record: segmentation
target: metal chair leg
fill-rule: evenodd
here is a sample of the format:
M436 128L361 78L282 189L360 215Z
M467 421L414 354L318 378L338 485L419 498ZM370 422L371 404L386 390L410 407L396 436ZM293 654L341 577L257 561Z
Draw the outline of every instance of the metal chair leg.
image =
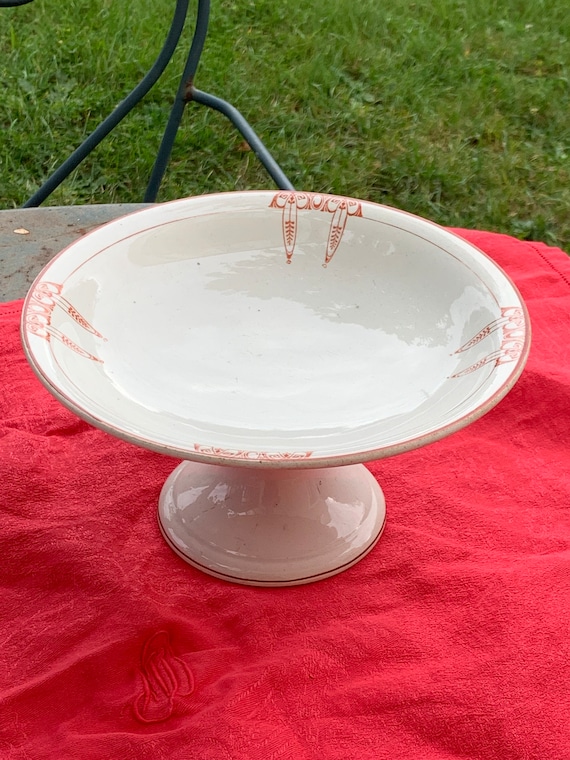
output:
M246 140L268 173L280 189L294 189L291 183L247 121L237 109L227 102L208 93L195 89L194 80L208 31L210 7L210 0L198 0L194 34L177 94L172 107L144 197L145 202L155 201L166 169L186 105L192 101L221 112L226 116ZM176 50L187 19L189 0L177 0L172 22L164 44L152 67L141 81L62 164L57 168L43 184L24 204L24 208L39 206L99 144L147 94L161 76ZM34 0L0 0L0 7L12 7L26 4Z
M192 101L223 113L239 131L248 143L268 173L280 189L294 189L291 183L247 121L237 109L227 102L208 93L197 90L194 86L195 76L206 38L209 24L210 0L199 0L197 14L196 27L191 47L181 79L178 90L155 162L144 198L145 202L154 202L165 172L186 105Z
M24 203L24 208L39 206L123 119L142 99L159 79L175 51L185 24L189 0L177 0L173 21L162 49L150 70L141 81L115 109L55 171L33 196Z

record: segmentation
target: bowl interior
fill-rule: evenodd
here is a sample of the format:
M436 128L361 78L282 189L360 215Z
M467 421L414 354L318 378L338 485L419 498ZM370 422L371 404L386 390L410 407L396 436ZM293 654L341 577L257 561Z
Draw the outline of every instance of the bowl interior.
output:
M23 320L25 349L40 378L61 401L96 425L142 445L188 458L316 465L362 460L417 446L455 430L486 411L504 395L522 369L528 346L527 316L517 290L500 269L477 249L438 226L396 210L361 201L302 193L262 192L201 196L145 210L105 226L71 246L46 267L27 296Z

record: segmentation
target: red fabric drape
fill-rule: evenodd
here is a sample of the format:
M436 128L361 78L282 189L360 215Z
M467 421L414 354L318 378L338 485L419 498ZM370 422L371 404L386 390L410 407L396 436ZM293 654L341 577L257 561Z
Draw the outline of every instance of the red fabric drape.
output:
M345 573L313 585L281 589L259 589L227 584L199 573L174 555L161 538L154 515L160 487L176 462L110 437L74 417L42 388L25 361L17 334L21 302L0 305L0 755L2 759L161 760L563 760L570 757L570 260L559 250L497 234L459 230L506 269L520 289L532 316L533 343L527 367L514 389L494 410L471 426L431 446L368 465L385 490L388 508L387 530L371 554Z

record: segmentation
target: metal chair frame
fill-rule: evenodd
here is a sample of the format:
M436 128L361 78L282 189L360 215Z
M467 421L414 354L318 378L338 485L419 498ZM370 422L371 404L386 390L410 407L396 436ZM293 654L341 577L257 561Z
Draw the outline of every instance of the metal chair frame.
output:
M193 84L208 32L210 12L210 0L198 0L194 32L185 65L144 196L143 202L155 202L166 170L177 133L186 107L191 101L215 110L225 115L243 137L279 189L294 190L292 184L243 115L230 103L207 92L197 89ZM53 173L48 178L43 184L24 204L24 208L39 206L99 144L147 94L160 78L175 52L188 17L189 0L176 0L174 15L165 42L154 63L140 82ZM0 0L0 8L22 6L34 0Z

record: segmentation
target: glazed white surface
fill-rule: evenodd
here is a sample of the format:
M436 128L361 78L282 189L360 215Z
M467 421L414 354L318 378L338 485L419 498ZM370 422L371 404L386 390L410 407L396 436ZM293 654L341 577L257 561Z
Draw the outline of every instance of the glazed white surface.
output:
M67 308L56 305L49 314L50 327L97 360L87 358L53 335L48 340L24 330L25 349L41 380L68 406L97 425L128 440L187 458L226 462L320 465L365 460L426 443L469 422L496 403L520 374L528 349L528 323L521 328L519 357L504 357L504 329L495 327L466 350L459 350L483 329L501 319L504 309L525 309L518 293L504 273L475 247L431 223L396 210L360 201L361 215L338 216L339 199L333 198L329 211L285 199L295 210L293 253L284 243L285 210L272 204L278 193L261 192L200 196L152 208L111 223L74 244L48 265L36 283L61 283L61 295L94 330L90 333ZM341 240L326 264L326 246L336 219Z

